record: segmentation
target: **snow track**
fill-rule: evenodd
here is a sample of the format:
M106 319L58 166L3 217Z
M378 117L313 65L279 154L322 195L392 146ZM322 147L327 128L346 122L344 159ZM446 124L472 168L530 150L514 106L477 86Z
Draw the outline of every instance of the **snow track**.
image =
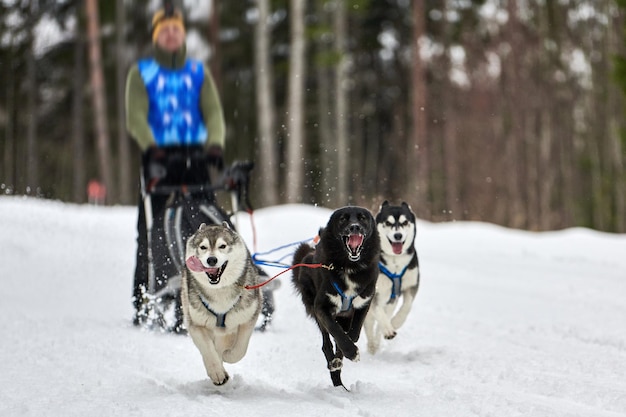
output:
M366 352L364 334L360 340L361 362L344 361L343 379L350 392L332 387L321 349L321 337L291 287L289 273L281 276L282 286L275 294L277 309L274 322L267 332L253 334L247 356L239 364L225 365L232 378L224 387L216 387L206 378L200 355L188 337L141 331L130 326L130 298L134 263L136 211L129 207L100 208L13 197L0 197L0 323L1 329L0 416L248 416L429 416L579 416L618 417L626 413L626 237L579 229L545 233L529 233L478 223L418 224L417 248L422 269L422 284L410 316L393 341L385 341L375 357ZM288 205L259 210L255 216L260 251L314 236L330 215L330 210L308 206ZM239 230L248 242L252 242L248 215L240 215Z

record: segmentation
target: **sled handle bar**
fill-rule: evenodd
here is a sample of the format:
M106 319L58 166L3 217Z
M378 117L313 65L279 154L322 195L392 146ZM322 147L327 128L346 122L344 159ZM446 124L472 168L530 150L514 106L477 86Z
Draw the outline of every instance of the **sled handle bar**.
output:
M202 184L198 184L188 185L183 184L181 185L155 185L152 189L148 191L148 194L157 195L168 195L175 192L181 192L184 194L190 193L209 192L221 190L226 190L227 188L225 184L219 185Z
M249 199L248 189L249 185L250 173L254 166L254 163L250 161L235 161L230 167L226 168L217 185L205 184L194 184L188 185L184 184L178 185L161 185L157 183L148 187L147 194L160 195L167 195L177 192L181 192L184 194L204 192L211 192L221 190L236 192L237 201L244 203L248 209L252 209Z

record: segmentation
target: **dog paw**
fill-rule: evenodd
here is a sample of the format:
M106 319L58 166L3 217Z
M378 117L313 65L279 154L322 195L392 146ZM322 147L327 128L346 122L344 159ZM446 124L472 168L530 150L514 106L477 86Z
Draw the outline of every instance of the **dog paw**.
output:
M216 374L217 375L209 376L212 381L214 385L219 386L223 385L228 382L229 378L228 372L224 371Z
M352 357L347 358L354 362L359 362L360 358L360 354L358 350L357 350L356 354Z
M331 372L342 369L343 364L341 358L335 358L328 364L328 368Z
M356 345L352 345L349 349L343 350L342 348L342 351L345 357L354 362L358 362L360 358L358 347Z
M368 343L368 352L373 355L376 354L379 348L379 345L374 343Z
M395 331L387 332L384 335L384 337L385 339L390 340L394 338L397 334L398 333L394 330Z

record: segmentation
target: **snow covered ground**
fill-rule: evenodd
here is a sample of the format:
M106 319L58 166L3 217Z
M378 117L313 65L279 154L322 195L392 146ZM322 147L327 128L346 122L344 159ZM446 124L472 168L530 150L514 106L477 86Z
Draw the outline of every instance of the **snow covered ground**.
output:
M344 362L343 380L350 392L332 387L321 350L321 339L291 287L289 274L281 275L282 287L276 292L277 312L273 326L265 334L253 334L248 354L240 363L226 366L232 377L226 386L216 387L206 378L200 355L188 337L142 331L132 327L130 298L134 263L136 210L131 207L102 208L15 197L0 197L0 416L366 416L626 416L626 237L579 229L545 233L515 231L487 224L463 222L442 224L419 222L417 247L422 268L422 285L412 312L396 339L385 343L379 355L368 355L362 336L360 363ZM254 215L260 251L314 236L320 226L326 223L331 210L295 205L259 209ZM251 245L251 227L247 215L240 215L240 232Z

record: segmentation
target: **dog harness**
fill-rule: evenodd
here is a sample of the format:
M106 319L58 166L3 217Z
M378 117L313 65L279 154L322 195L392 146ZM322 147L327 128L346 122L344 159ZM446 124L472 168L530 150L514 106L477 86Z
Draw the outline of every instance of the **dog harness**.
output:
M342 304L340 312L344 312L349 311L352 307L352 302L355 297L356 299L356 296L348 297L339 287L337 283L333 281L332 284L333 286L341 297L342 301Z
M200 294L199 297L201 302L208 311L212 314L216 316L216 326L222 328L226 328L225 324L226 314L231 311L240 300L241 298L241 294L237 299L230 309L224 313L218 313L211 309L207 300Z
M201 62L189 58L182 68L174 70L161 67L154 58L149 58L138 61L139 71L145 85L149 101L148 122L157 146L195 145L201 145L206 141L208 134L200 109L200 93L204 79L204 70Z
M388 304L394 300L398 297L401 292L402 286L402 278L406 272L409 265L407 264L399 274L392 273L382 262L379 262L379 267L380 271L388 277L392 282L392 290Z

